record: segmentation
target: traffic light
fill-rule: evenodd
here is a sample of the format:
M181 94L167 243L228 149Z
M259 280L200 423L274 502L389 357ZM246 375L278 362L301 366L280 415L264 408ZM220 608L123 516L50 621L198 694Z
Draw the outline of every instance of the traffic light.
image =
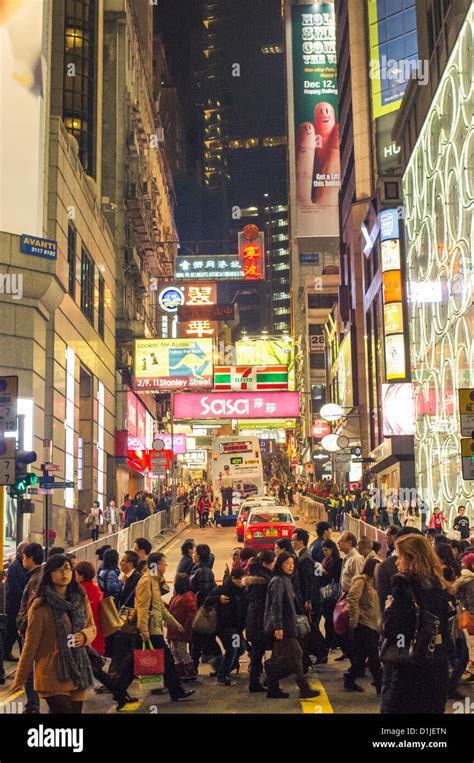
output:
M17 450L15 457L15 481L14 485L10 487L10 496L16 498L20 497L26 493L28 486L36 484L38 482L38 478L36 474L27 471L27 466L37 460L37 454L33 451Z

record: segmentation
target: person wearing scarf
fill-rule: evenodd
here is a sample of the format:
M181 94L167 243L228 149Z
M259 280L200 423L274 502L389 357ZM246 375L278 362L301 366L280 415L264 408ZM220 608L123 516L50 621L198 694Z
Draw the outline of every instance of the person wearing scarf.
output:
M30 607L25 642L11 692L21 691L34 663L35 673L35 689L41 698L45 699L51 713L61 714L80 713L86 693L93 683L91 666L85 647L93 642L96 636L96 630L90 605L82 589L75 579L70 561L65 555L58 555L50 558L45 564L36 595Z

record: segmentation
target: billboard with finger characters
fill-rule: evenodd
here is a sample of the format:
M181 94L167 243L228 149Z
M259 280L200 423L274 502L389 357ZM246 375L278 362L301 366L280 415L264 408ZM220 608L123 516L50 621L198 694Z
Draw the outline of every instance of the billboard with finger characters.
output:
M293 105L294 109L296 184L297 237L333 237L339 234L338 215L338 197L340 177L336 36L334 3L315 3L310 5L296 5L291 7L292 15Z

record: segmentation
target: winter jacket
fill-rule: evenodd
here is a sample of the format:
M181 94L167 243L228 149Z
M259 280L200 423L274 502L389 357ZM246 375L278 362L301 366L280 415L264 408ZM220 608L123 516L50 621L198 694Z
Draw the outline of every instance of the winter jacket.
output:
M98 585L103 594L104 598L112 596L117 596L120 592L122 587L122 583L119 578L120 571L117 569L103 569L98 572L97 579Z
M202 606L205 598L212 592L215 587L215 578L211 568L204 562L200 562L192 568L190 579L190 583L191 591L197 595L197 607Z
M387 597L392 594L392 582L393 578L397 573L397 557L394 553L380 564L376 566L375 573L375 586L379 596L381 610L383 611L385 608Z
M321 587L325 586L334 581L339 584L343 559L339 558L337 559L332 556L323 559L322 566Z
M403 525L407 527L413 527L416 529L421 531L422 527L422 519L421 514L412 514L409 510L405 510L403 518Z
M37 589L42 572L42 566L38 566L29 572L27 582L23 594L16 622L19 634L24 635L27 626L28 618L28 611Z
M453 524L453 529L459 532L462 540L466 539L469 540L470 536L470 525L469 518L464 515L458 515L455 520Z
M136 507L134 503L131 502L127 505L124 504L124 519L125 527L128 527L137 520L137 514Z
M19 611L23 593L28 577L28 572L23 566L21 558L18 555L8 569L7 574L5 590L5 613L11 617L16 617Z
M272 572L267 568L259 564L252 564L248 570L248 576L242 579L246 589L248 603L246 621L246 634L248 639L252 642L263 637L264 629L264 616L268 585L272 577Z
M299 585L303 606L308 601L313 601L318 598L315 586L315 574L314 576L315 567L314 562L307 548L303 548L300 552L297 553L297 565Z
M245 626L247 604L245 588L236 586L229 577L222 585L217 587L204 601L204 607L210 607L215 606L217 611L217 634L232 632L232 633L241 634ZM220 603L220 596L225 596L231 600L226 604Z
M381 613L378 595L374 585L374 579L364 574L354 576L347 598L350 618L349 623L352 630L359 625L364 625L375 631L379 630L381 617Z
M171 623L167 625L167 639L175 641L191 642L192 638L192 625L197 609L197 603L196 596L190 591L183 594L175 594L171 599L168 606L169 612L175 619L179 623L183 626L185 632L181 632L172 625Z
M122 581L122 587L115 601L118 610L123 606L130 608L134 608L135 604L135 593L136 587L141 577L140 574L136 568L127 578Z
M284 638L297 638L296 610L296 595L290 578L285 575L274 575L271 580L268 586L267 598L264 615L264 629L265 635L274 635L274 630L283 630Z
M324 538L317 538L313 543L310 548L310 553L314 562L323 562L324 558L323 548Z
M188 554L184 554L181 558L176 573L177 574L183 573L189 576L194 566L194 563L191 556Z
M103 655L105 650L105 644L104 635L101 628L99 615L100 607L100 603L103 597L102 593L95 582L96 581L83 581L81 585L87 596L90 606L96 630L96 636L91 645L99 654Z
M431 529L437 529L441 532L443 531L446 521L447 523L447 518L441 514L436 517L433 513L430 518L428 527Z
M87 691L79 691L72 681L62 681L59 677L59 649L57 631L52 608L38 599L34 599L28 613L28 624L25 640L15 678L15 684L23 686L34 665L34 688L41 697L74 693L74 700L80 701L84 699ZM86 595L83 600L85 612L86 625L82 632L86 639L85 645L91 645L96 636L96 630L90 605ZM68 632L72 633L71 622L68 616L64 614Z
M436 666L419 664L414 666L384 666L384 685L382 695L381 713L385 714L394 713L399 714L404 713L443 714L445 707L448 688L449 671L446 653L450 642L448 620L450 615L449 602L449 593L436 582L433 588L422 587L414 577L397 574L392 579L393 597L392 604L382 613L382 635L391 643L395 644L399 643L400 636L404 636L406 645L410 643L415 633L416 619L415 609L412 605L412 591L417 602L440 619L440 629L442 643L435 648L439 650Z
M160 589L162 578L158 576L150 576L148 569L140 579L135 590L135 608L137 612L137 626L141 637L143 641L148 641L151 635L163 635L163 621L168 624L178 627L179 623L170 613L162 600Z
M457 578L453 585L452 590L464 608L470 612L474 617L474 573L467 569L463 569L459 578Z

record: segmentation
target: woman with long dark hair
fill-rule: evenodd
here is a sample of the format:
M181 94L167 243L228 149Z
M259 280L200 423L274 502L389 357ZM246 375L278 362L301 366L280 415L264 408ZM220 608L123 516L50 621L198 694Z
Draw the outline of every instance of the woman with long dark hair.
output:
M105 551L102 566L97 576L97 583L105 598L118 595L122 587L122 583L119 578L120 573L119 566L119 555L116 549L110 548Z
M21 690L34 664L35 688L41 698L46 699L51 713L62 714L80 713L87 690L92 686L93 678L89 659L85 647L93 642L96 636L96 630L90 605L82 588L75 579L71 562L65 555L58 555L49 559L45 564L36 595L29 610L26 637L17 670L12 693Z
M382 616L382 633L383 639L380 655L383 666L383 675L381 713L386 714L444 714L448 690L448 656L450 648L449 617L450 611L448 585L444 578L440 562L429 542L419 534L408 534L396 540L397 567L400 574L395 575L392 581L392 596L387 597L387 604ZM400 649L413 643L417 634L417 621L423 630L423 639L419 641L420 654L416 654L416 662L406 664L409 657L400 656Z
M322 576L320 582L320 591L322 603L322 614L324 618L324 624L326 641L329 649L334 649L338 647L338 643L333 624L333 615L339 593L339 584L342 562L337 544L333 541L329 539L322 543L322 549L324 556L322 563Z
M300 698L309 698L319 696L319 691L312 689L303 673L303 651L298 640L297 616L296 611L296 595L291 580L295 567L294 556L286 552L281 552L276 558L273 570L273 576L268 586L264 617L264 632L267 637L274 638L272 657L265 665L268 678L267 698L288 698L289 694L282 691L279 686L279 680L293 674L300 691Z

